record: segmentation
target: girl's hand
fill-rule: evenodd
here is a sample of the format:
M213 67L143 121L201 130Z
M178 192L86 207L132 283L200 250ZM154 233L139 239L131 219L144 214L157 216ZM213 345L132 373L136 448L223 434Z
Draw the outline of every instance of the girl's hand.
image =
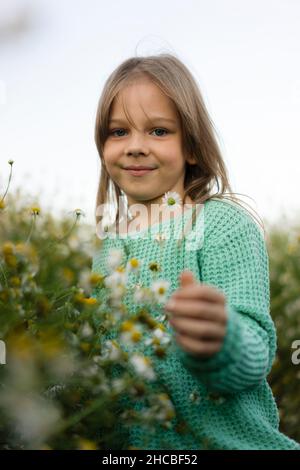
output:
M175 338L179 345L186 351L198 357L210 357L219 351L222 347L226 332L227 316L225 304L226 304L226 297L221 291L214 287L196 282L191 271L185 271L181 273L181 288L174 292L165 306L167 312L170 319L170 323L176 331L178 333Z

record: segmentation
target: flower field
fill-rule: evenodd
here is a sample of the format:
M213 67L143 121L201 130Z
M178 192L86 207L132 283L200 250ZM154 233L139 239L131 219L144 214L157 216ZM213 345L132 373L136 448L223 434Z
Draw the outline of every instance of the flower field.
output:
M63 219L57 219L36 205L32 206L25 195L18 192L11 196L6 190L0 201L0 338L2 346L2 363L0 367L0 449L127 449L126 432L132 424L144 424L150 431L155 423L167 427L175 412L167 392L155 394L149 386L156 375L150 360L142 355L135 346L143 342L163 361L170 343L170 338L163 323L164 318L154 320L148 307L165 301L168 282L154 279L152 289L133 291L136 303L142 305L137 315L129 318L122 302L128 273L139 269L139 260L133 258L123 267L118 250L111 253L109 277L91 272L93 252L101 247L101 241L96 237L94 228L83 222L83 213L78 209ZM286 230L275 228L268 232L268 249L270 258L271 310L278 331L278 353L269 379L280 411L281 429L292 438L300 441L300 365L292 363L293 342L300 339L300 229ZM129 405L139 400L148 405L141 411L133 410ZM118 332L117 340L107 340L106 336L114 326ZM94 293L102 290L108 293L101 301ZM112 372L117 364L119 372L117 376Z

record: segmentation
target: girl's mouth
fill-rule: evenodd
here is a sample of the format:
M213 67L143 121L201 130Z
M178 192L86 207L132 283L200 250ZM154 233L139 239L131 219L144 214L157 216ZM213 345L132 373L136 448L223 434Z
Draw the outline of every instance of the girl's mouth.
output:
M135 176L142 176L152 172L155 169L143 169L139 170L127 169L124 171L127 171L130 175Z

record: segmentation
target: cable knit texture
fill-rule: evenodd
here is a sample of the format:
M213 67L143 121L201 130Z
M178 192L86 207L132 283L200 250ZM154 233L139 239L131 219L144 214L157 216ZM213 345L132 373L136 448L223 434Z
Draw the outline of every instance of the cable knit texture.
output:
M106 238L94 256L92 270L107 275L106 259L110 248L126 248L129 257L135 257L143 261L139 280L145 287L153 283L153 274L147 267L153 260L160 263L162 268L159 278L168 280L170 284L169 296L179 287L179 276L183 269L191 270L198 281L217 287L226 295L226 307L228 318L226 334L222 349L212 357L203 359L186 352L178 345L173 334L167 357L159 359L148 346L141 352L151 357L158 378L151 385L155 391L168 392L176 410L176 417L171 421L172 427L168 430L159 425L152 433L139 426L121 431L127 445L142 449L290 449L300 450L300 445L277 430L279 423L277 407L266 378L272 366L276 350L276 333L270 313L269 262L263 232L245 210L233 202L213 199L203 204L190 233L178 246L178 232L190 217L191 211L176 217L171 224L163 222L130 237ZM162 247L154 238L159 229L169 236ZM124 302L133 315L139 306L134 303L129 295ZM163 313L163 305L159 304L151 312L155 318ZM92 293L96 297L105 298L105 289L97 289ZM132 404L136 409L143 409L143 399ZM129 286L134 286L136 279L133 274L128 281ZM125 396L121 406L128 406L129 398ZM115 332L111 331L104 339L113 339ZM174 331L166 319L166 326L169 332Z

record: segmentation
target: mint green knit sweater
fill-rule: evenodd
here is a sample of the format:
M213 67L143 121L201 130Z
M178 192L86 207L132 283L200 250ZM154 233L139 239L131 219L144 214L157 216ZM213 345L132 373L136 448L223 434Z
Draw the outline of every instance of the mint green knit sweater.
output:
M165 241L163 250L154 238L155 233L160 229L170 234L169 229L175 235L189 217L189 213L175 218L175 224L157 224L135 236L113 239L108 237L103 242L99 251L94 255L92 270L107 275L106 262L109 248L126 248L129 256L143 260L140 281L145 286L149 286L153 280L152 274L146 266L152 261L160 261L162 269L160 278L170 281L169 296L179 287L179 275L185 269L191 270L199 281L215 286L226 294L228 319L227 332L222 349L209 359L198 358L184 351L176 342L174 336L166 358L160 359L154 354L150 357L154 363L157 379L153 385L156 391L166 386L179 418L174 418L173 426L169 429L158 426L154 433L148 433L140 426L131 427L127 445L143 449L182 449L186 450L207 449L300 449L300 445L278 431L279 421L277 407L266 378L271 368L276 350L276 333L270 314L269 263L264 238L258 226L244 209L233 203L223 200L208 200L197 219L194 231L198 237L190 246L187 239L178 245L178 238L171 236ZM131 312L135 312L138 306L128 299L127 306ZM159 305L153 316L163 313L163 305ZM111 332L107 338L112 339L115 333ZM97 290L96 296L105 295ZM169 332L174 331L168 323ZM178 427L179 422L187 427ZM134 278L128 283L134 285ZM137 408L143 405L136 403Z

